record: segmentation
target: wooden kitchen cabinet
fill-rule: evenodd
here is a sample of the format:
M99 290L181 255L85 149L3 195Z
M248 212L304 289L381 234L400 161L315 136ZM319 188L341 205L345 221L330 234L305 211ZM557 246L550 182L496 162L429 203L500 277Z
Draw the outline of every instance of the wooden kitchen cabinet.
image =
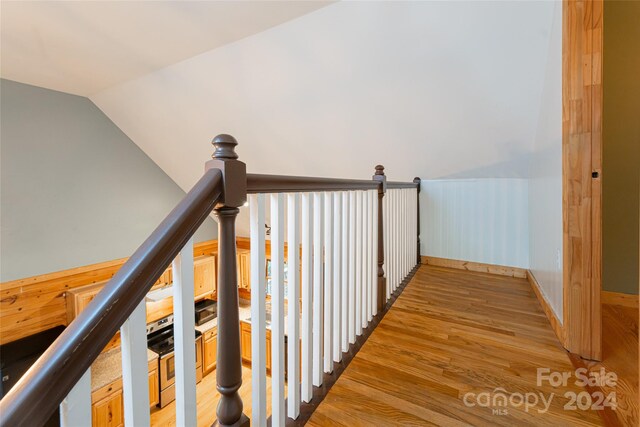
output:
M194 260L194 289L195 301L206 297L210 297L216 290L216 256L202 256L204 257L199 257Z
M67 307L67 323L69 324L83 311L102 289L108 281L99 282L69 290L66 297ZM120 335L118 331L112 338L102 351L103 353L120 345Z
M241 351L242 361L250 365L251 363L251 324L247 322L241 322ZM268 372L272 371L271 370L271 330L267 328L266 333L266 367Z
M217 354L217 328L213 328L212 330L208 331L203 334L203 375L208 374L216 368Z
M152 408L159 403L159 382L158 363L157 358L149 362L149 378L148 376L149 395L150 407Z
M122 389L122 380L119 379L101 388L92 393L92 427L116 427L124 425L123 398Z
M237 256L237 265L238 285L240 289L250 290L250 277L251 273L250 262L250 251L243 250L239 250Z

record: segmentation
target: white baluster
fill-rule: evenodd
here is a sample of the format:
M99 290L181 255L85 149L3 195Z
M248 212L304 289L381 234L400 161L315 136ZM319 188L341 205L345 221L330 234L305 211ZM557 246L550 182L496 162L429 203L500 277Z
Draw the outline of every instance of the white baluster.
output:
M287 331L288 343L287 356L288 366L287 371L288 375L288 386L287 390L288 396L287 411L288 417L294 419L298 418L300 406L300 372L299 349L300 342L299 325L300 316L299 309L299 257L299 227L298 204L298 194L288 194L288 213L287 217L288 225L287 237L288 243L288 284L287 288L288 312L288 324Z
M377 315L378 297L378 244L380 236L378 234L378 195L377 191L374 191L373 204L372 203L373 225L373 238L374 246L372 250L373 264L372 268L373 270L373 281L372 304L372 314L373 316Z
M314 261L313 302L313 386L321 386L323 381L322 336L322 325L323 303L322 299L323 287L323 201L323 193L314 193L314 213L313 217L314 223L314 238L313 236L314 244Z
M91 378L91 369L89 368L75 385L59 406L60 410L60 423L61 427L72 427L92 425Z
M374 203L377 197L377 190L370 191L369 204L369 237L370 241L369 250L369 279L368 314L368 320L371 321L373 315L375 299L374 298L375 287L377 286L376 259L374 255L377 250L377 242L374 238L374 230L377 226L377 223L374 223L374 211L376 207Z
M349 199L349 192L342 192L342 211L341 218L342 222L340 239L342 243L341 280L341 300L342 305L341 320L341 342L342 352L347 352L349 347L348 332L348 313L349 301L348 297L349 281L349 258L350 254L349 243Z
M121 336L122 375L124 410L124 420L127 425L138 426L150 426L148 374L148 365L146 331L146 304L143 299L134 310L130 316L120 328ZM195 377L195 358L194 358L193 373ZM196 341L192 341L193 348ZM193 302L191 308L193 309Z
M355 343L355 304L356 256L356 192L349 192L349 273L348 314L349 336L349 343L351 344Z
M355 284L355 324L356 322L355 332L358 337L362 332L362 257L363 246L362 229L363 225L362 218L362 195L362 191L357 191L356 195L356 256L355 267L356 271Z
M251 253L251 309L252 331L251 335L252 414L252 424L261 427L265 427L267 419L266 412L266 309L265 305L266 285L266 277L264 273L266 269L265 238L265 199L263 194L249 194Z
M272 364L271 368L272 378L272 426L284 426L285 420L284 401L285 397L284 392L284 302L284 198L282 194L272 194L270 202L271 214L271 310L272 317L271 326Z
M333 349L333 361L338 362L342 359L341 343L341 321L342 307L341 302L342 282L341 278L342 272L342 238L342 194L338 192L333 193L334 203L333 221L334 219L333 240L334 261L333 264Z
M194 300L194 273L193 238L191 238L174 260L172 265L173 281L174 333L175 363L176 420L176 425L195 425L197 420L196 407L196 362L194 337L195 325ZM136 393L136 407L142 406ZM148 374L145 388L148 392ZM145 409L147 416L149 415L149 411ZM138 423L128 425L139 425Z
M324 351L323 355L324 365L324 372L329 373L333 371L333 353L332 349L333 315L333 223L333 202L332 193L325 193L324 217L324 242L325 246L324 259L324 314L323 319Z
M313 334L312 325L312 298L313 264L312 241L313 214L312 207L312 196L308 193L302 193L302 300L302 347L301 352L302 378L301 397L304 402L310 402L312 398L312 350L313 346L312 341Z
M369 268L369 245L370 245L368 229L369 229L369 219L368 215L369 207L369 191L363 191L363 209L362 213L363 231L362 239L363 243L362 264L362 307L361 320L362 328L366 328L368 321L368 308Z

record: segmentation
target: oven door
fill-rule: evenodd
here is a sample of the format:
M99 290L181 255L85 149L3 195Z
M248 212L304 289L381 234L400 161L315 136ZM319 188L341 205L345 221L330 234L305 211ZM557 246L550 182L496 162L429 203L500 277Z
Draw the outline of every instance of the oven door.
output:
M160 357L160 389L163 390L174 384L175 380L175 360L174 351Z

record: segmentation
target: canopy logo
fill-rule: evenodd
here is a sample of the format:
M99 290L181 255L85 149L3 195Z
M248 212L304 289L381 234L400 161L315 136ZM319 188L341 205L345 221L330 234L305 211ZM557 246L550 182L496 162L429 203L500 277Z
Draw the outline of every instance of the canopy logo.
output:
M511 393L501 387L496 388L492 391L488 391L479 393L469 392L463 396L463 401L466 407L476 407L490 408L493 415L509 415L509 408L524 408L525 412L536 411L540 413L546 413L549 409L553 400L557 397L563 401L563 410L603 410L606 406L615 410L617 406L615 390L606 394L599 390L591 393L585 390L575 392L575 388L594 387L602 387L608 389L615 389L618 379L617 375L612 372L607 372L604 368L591 372L584 368L577 369L573 372L568 371L564 372L552 371L548 368L538 368L536 382L537 387L550 386L555 389L564 388L574 384L574 390L546 394L541 391L532 391L524 393L516 392Z

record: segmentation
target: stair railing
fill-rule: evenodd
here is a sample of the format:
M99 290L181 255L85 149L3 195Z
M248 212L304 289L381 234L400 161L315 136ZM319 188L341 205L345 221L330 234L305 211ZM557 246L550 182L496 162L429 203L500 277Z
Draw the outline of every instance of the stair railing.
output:
M169 265L173 263L173 276L176 391L176 425L196 425L195 356L192 335L194 328L193 235L212 210L218 221L218 340L216 378L219 397L216 425L249 425L238 390L242 383L242 373L235 223L240 207L249 201L251 234L252 422L261 426L267 425L266 372L266 240L264 230L267 194L270 203L271 243L272 425L284 425L288 420L307 419L331 386L327 379L334 381L377 323L420 260L418 195L420 179L409 183L387 182L383 166L377 166L372 181L249 174L235 152L236 139L223 133L212 140L215 150L201 179L88 305L0 402L0 426L42 425L60 405L62 426L87 425L91 419L91 365L118 329L121 333L125 426L150 425L144 297ZM285 278L285 241L288 248L288 272ZM285 325L285 296L288 302Z

